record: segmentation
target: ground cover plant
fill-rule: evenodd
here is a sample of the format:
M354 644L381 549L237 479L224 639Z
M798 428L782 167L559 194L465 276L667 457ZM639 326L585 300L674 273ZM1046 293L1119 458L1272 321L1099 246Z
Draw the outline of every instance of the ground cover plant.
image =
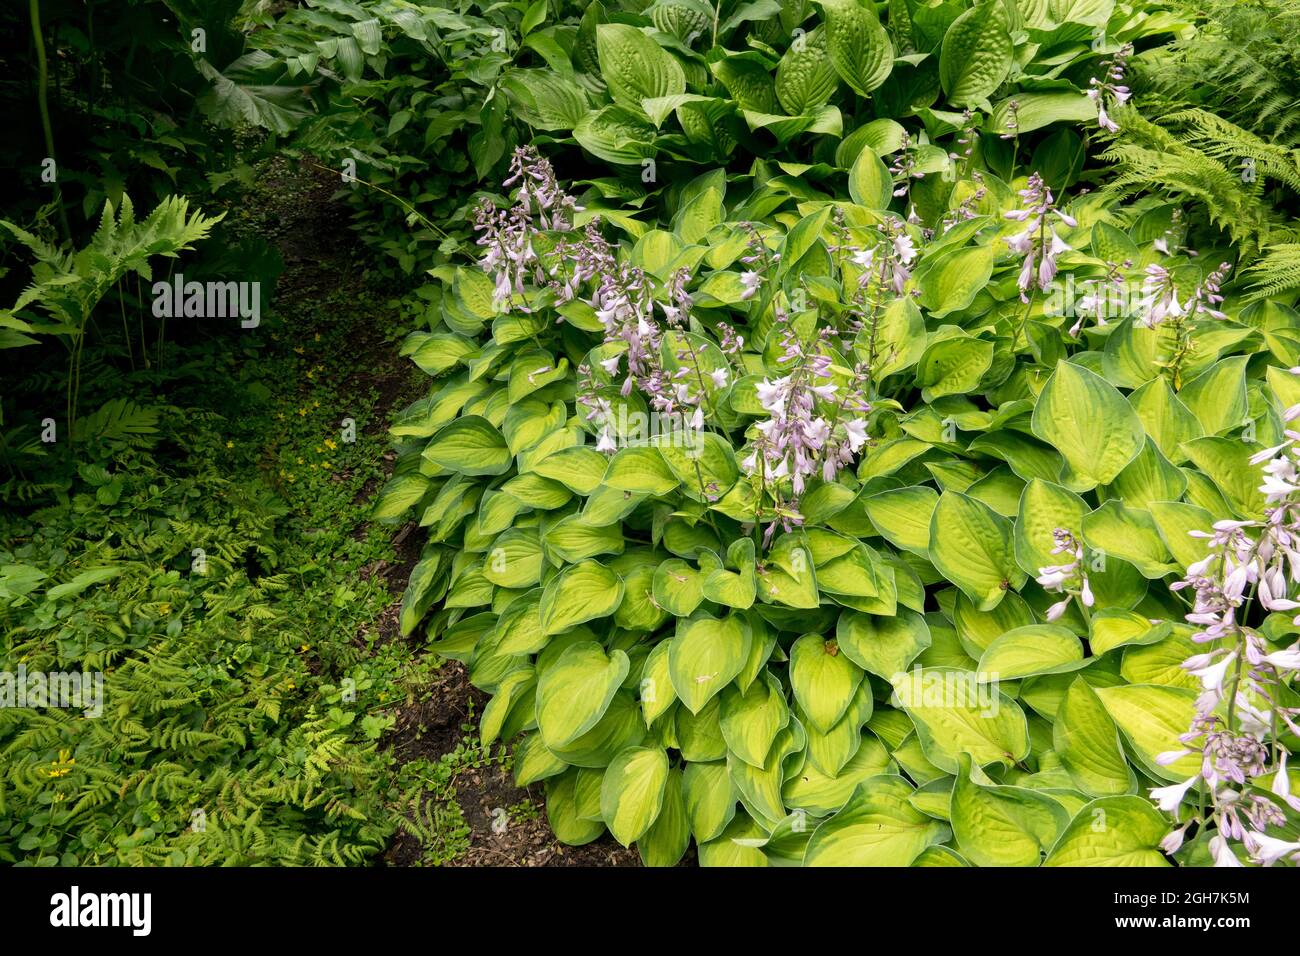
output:
M36 172L5 218L0 354L31 357L3 394L0 602L5 670L102 672L106 717L0 707L0 858L26 864L305 864L628 861L654 866L1288 866L1300 861L1300 780L1287 762L1300 744L1300 478L1300 336L1295 258L1300 171L1287 0L1199 4L1110 0L688 0L415 4L392 0L197 5L140 1L86 19L54 3L6 16L55 55L0 93L33 119L22 160ZM158 306L174 275L254 285L261 308L197 325ZM155 32L162 55L144 76L132 66ZM103 16L150 28L105 37ZM79 134L88 116L111 122L99 138Z

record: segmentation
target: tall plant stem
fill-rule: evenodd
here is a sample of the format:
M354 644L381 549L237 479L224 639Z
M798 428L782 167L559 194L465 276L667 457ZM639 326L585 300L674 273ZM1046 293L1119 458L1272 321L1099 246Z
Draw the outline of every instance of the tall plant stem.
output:
M48 66L40 17L39 0L29 0L29 13L37 61L38 75L38 103L47 155L55 164L55 194L64 238L71 240L71 232L58 180L53 133L48 104Z

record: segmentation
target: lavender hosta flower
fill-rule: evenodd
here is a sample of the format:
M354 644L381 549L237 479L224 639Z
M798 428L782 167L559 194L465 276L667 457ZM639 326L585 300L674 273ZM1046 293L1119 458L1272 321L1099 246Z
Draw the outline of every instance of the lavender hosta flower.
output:
M1071 560L1058 565L1041 567L1035 580L1048 591L1063 592L1065 596L1047 609L1046 618L1049 622L1057 620L1063 615L1076 595L1085 608L1094 607L1095 600L1083 562L1084 550L1083 546L1068 529L1058 528L1053 531L1054 546L1051 553L1070 555Z
M1118 132L1120 127L1107 115L1106 104L1108 96L1114 105L1122 105L1127 102L1131 94L1129 88L1122 84L1125 77L1127 59L1132 53L1133 48L1131 44L1125 44L1113 57L1103 62L1103 78L1092 77L1087 95L1098 106L1098 125L1109 132Z
M1289 612L1300 607L1296 592L1300 577L1300 487L1268 483L1279 469L1273 463L1293 460L1295 436L1288 436L1287 442L1256 455L1253 461L1263 466L1269 495L1263 520L1223 520L1214 523L1210 532L1190 532L1207 542L1207 556L1189 567L1185 578L1171 586L1173 590L1194 589L1195 598L1185 620L1198 626L1191 640L1208 647L1182 664L1201 684L1191 728L1180 738L1186 749L1161 754L1156 762L1167 766L1194 752L1201 756L1200 769L1193 782L1203 781L1215 832L1209 846L1217 866L1240 865L1230 841L1241 842L1253 861L1268 866L1300 850L1266 832L1287 822L1281 805L1300 811L1300 802L1291 793L1286 764L1289 755L1277 737L1283 725L1294 733L1300 708L1285 705L1280 690L1300 673L1300 641L1277 651L1247 622L1256 599L1265 613ZM1152 789L1151 796L1166 811L1173 800L1173 787ZM1271 797L1263 795L1261 778L1272 773Z
M1017 283L1022 301L1028 303L1030 290L1035 284L1043 293L1048 290L1058 271L1057 257L1072 248L1060 238L1051 222L1052 216L1070 229L1078 225L1072 216L1057 209L1053 196L1037 172L1030 176L1025 188L1019 191L1024 204L1021 208L1005 213L1005 218L1025 223L1024 230L1012 236L1003 238L1013 253L1024 257Z
M740 279L742 290L740 297L744 301L752 298L756 295L764 278L758 273L754 271L745 271L741 274Z
M1167 321L1185 318L1191 319L1199 315L1205 315L1215 319L1225 319L1226 315L1215 307L1224 300L1219 291L1231 268L1230 264L1225 262L1207 276L1196 288L1186 303L1180 303L1174 279L1169 270L1156 264L1147 265L1141 290L1143 297L1142 306L1147 312L1140 324L1152 329Z

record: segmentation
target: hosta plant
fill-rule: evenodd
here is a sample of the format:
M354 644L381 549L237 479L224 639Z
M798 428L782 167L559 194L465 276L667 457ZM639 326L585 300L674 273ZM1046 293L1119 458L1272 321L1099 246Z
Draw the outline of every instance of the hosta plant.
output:
M805 176L709 169L619 206L599 181L579 196L538 149L516 150L499 195L477 209L478 261L433 270L443 289L431 326L410 334L403 350L436 380L431 393L395 418L399 464L377 507L384 519L413 513L429 537L402 604L402 631L421 631L492 697L479 727L485 742L514 741L518 782L545 784L549 822L560 840L581 845L608 833L656 866L677 863L694 842L702 865L1143 865L1286 859L1269 840L1294 841L1296 818L1284 757L1293 747L1292 613L1249 601L1208 650L1200 597L1250 559L1270 601L1289 601L1259 543L1291 520L1250 459L1284 444L1299 360L1296 313L1281 301L1244 304L1233 288L1235 252L1191 213L1145 194L1125 203L1078 185L1100 174L1075 147L1090 131L1126 122L1122 47L1092 57L1076 91L1044 87L1089 106L1038 121L1028 93L1000 114L989 100L1010 76L986 63L1029 62L1042 49L1041 26L1001 24L1003 4L941 4L939 84L957 106L936 138L931 108L906 106L842 136L849 155ZM1227 784L1205 768L1215 716L1253 761ZM1203 670L1231 653L1253 665L1226 694L1206 696ZM1120 5L1036 4L1040 17L1107 9L1074 25L1082 38ZM1228 716L1239 689L1252 709L1278 715L1263 727ZM923 24L939 7L889 4L894 35L905 11ZM692 95L669 86L643 90L640 102ZM1251 819L1223 805L1249 788ZM915 65L891 53L876 69L887 74ZM1218 536L1217 565L1194 532ZM942 46L974 52L943 67Z

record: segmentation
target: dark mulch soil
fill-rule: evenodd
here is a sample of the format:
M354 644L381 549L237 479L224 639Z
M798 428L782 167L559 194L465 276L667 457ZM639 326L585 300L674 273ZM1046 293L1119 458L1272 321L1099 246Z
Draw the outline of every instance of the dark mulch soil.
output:
M337 177L313 166L276 159L262 181L271 195L283 198L264 212L260 232L279 249L286 265L276 292L282 304L330 302L343 292L363 288L358 239L349 228L349 208L334 199ZM454 866L634 866L640 863L636 850L623 848L608 836L583 847L565 847L555 840L545 819L543 787L516 788L510 775L498 763L465 772L456 781L457 798L470 831L470 849ZM470 685L463 665L448 661L440 670L428 696L400 709L397 723L384 742L401 763L420 758L435 761L458 747L471 714L481 713L488 697ZM399 356L394 342L384 340L380 323L361 323L351 333L353 377L340 386L343 394L377 393L367 433L383 433L391 414L422 395L429 382L413 364ZM392 529L395 558L362 568L363 577L383 576L394 601L357 639L397 640L400 598L423 544L423 535L413 523ZM389 865L418 865L423 853L416 837L400 830L382 861ZM517 811L504 829L492 827L505 807ZM363 488L363 496L372 497L380 491L378 481ZM536 812L517 812L526 801ZM385 458L388 472L394 457L390 452Z

